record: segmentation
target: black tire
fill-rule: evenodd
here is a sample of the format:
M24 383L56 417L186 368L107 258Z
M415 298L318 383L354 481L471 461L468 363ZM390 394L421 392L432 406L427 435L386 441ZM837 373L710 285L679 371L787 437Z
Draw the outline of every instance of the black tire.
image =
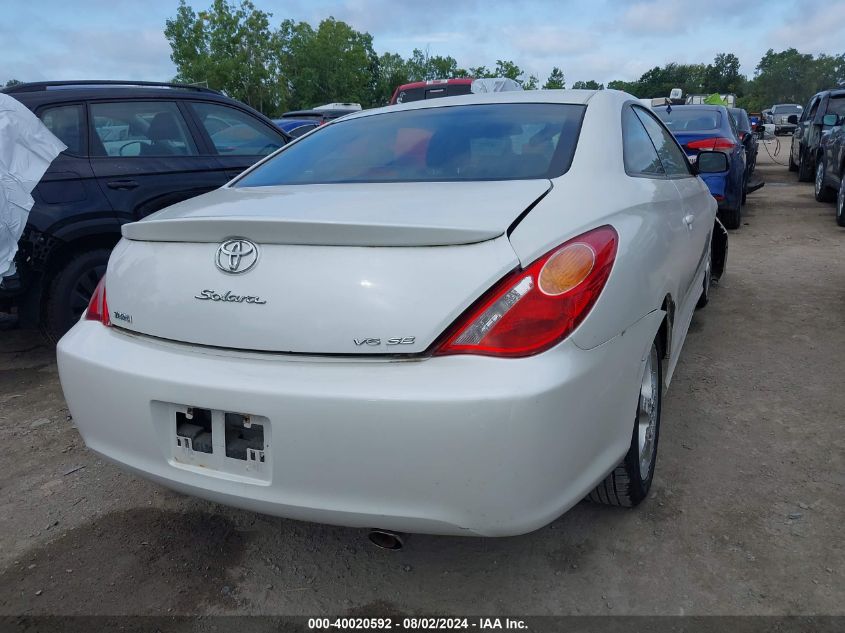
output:
M831 202L836 198L836 194L834 191L824 184L825 164L824 156L818 160L814 180L814 196L817 202Z
M790 152L788 160L788 168L790 172L797 172L798 170L798 165L793 161L791 148L790 147Z
M651 448L651 456L646 475L643 476L640 461L640 424L641 400L637 404L637 412L634 422L631 444L627 454L619 465L600 483L592 491L587 498L593 502L620 507L635 507L647 497L652 483L656 464L662 404L662 377L661 354L659 340L654 340L649 357L656 371L656 403L654 409L656 417Z
M702 291L695 308L698 309L704 308L709 302L712 278L712 254L706 265ZM712 253L712 243L709 251Z
M42 324L42 331L46 338L55 343L77 322L85 310L96 286L106 269L110 251L106 249L97 249L78 254L68 261L55 275L50 284L44 306L44 318Z
M806 156L806 152L799 152L798 176L799 182L812 182L814 174L813 168Z
M836 221L838 226L845 227L845 173L840 179L839 191L838 191L836 205Z
M741 205L738 205L736 209L723 209L719 211L718 216L721 221L726 228L729 229L735 230L740 228L742 219L741 210Z

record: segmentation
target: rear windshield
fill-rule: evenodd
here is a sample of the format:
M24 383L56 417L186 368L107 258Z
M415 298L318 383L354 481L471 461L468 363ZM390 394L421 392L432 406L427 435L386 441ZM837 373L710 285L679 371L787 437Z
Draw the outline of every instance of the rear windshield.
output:
M387 112L330 124L289 147L239 180L235 186L246 187L299 184L387 182L502 180L552 178L560 175L568 169L573 157L585 106L565 104L484 104Z
M743 131L750 131L750 123L749 118L745 111L740 109L731 108L729 111L738 130Z
M802 107L798 105L777 105L772 108L772 113L781 114L801 114L802 110Z
M719 129L721 125L721 111L713 109L692 108L685 106L680 106L673 108L657 108L655 112L672 132L697 131Z

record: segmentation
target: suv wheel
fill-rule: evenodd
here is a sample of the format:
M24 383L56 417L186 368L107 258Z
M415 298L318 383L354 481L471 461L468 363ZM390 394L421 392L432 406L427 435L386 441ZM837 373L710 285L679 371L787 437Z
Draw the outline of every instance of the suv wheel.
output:
M55 343L78 321L87 308L91 296L97 284L105 272L110 253L109 249L97 249L78 254L67 262L55 275L50 285L46 301L42 331L49 340Z
M806 152L799 151L798 178L800 182L810 182L813 176L812 167L806 156Z
M788 159L788 168L790 172L794 172L798 171L798 165L794 162L791 147Z
M834 198L834 192L824 184L825 166L825 161L823 157L817 161L814 187L815 199L819 202L831 202Z
M840 182L836 204L836 221L839 226L845 227L845 173L840 179Z

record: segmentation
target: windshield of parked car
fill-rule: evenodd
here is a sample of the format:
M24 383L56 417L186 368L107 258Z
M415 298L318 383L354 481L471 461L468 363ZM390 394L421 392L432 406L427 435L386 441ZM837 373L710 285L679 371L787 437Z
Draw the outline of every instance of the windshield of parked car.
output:
M801 114L803 108L801 106L792 104L787 104L783 105L777 105L773 107L772 112L774 114L784 114L788 115L793 114Z
M561 175L569 168L575 149L585 106L564 104L483 104L391 111L329 124L290 146L240 179L234 186L245 187L299 184L384 182L500 180L551 178Z
M658 107L655 112L672 132L699 131L718 129L721 125L721 113L718 109L706 108L699 108L684 106L679 106L670 108Z

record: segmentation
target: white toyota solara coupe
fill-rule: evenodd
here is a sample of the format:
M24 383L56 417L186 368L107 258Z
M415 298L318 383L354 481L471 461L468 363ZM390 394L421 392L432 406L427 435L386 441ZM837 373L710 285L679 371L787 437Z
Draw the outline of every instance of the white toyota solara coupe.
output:
M694 166L661 122L627 93L606 90L509 92L438 99L364 111L323 126L278 151L222 188L126 225L86 315L58 344L59 374L71 413L87 445L103 456L168 487L226 504L301 520L411 532L497 536L522 534L545 525L584 498L629 507L646 498L654 474L663 392L673 373L696 305L707 302L716 203L696 172L725 170L723 153L703 151Z

